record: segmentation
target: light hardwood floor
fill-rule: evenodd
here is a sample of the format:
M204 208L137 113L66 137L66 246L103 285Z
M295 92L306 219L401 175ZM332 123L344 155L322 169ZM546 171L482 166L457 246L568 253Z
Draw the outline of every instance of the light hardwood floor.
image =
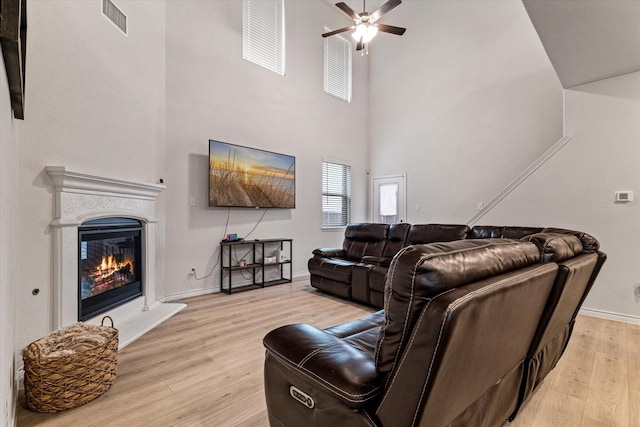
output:
M268 426L263 390L262 372L264 356L262 338L270 330L288 323L310 323L322 328L359 318L375 310L315 292L305 281L230 295L216 294L186 299L188 307L124 349L119 356L118 377L111 389L101 397L81 407L55 414L37 414L26 409L22 393L18 405L18 426L210 426L215 427L238 426ZM640 427L640 326L587 317L579 316L571 341L562 359L510 427L578 426L585 427L615 426Z

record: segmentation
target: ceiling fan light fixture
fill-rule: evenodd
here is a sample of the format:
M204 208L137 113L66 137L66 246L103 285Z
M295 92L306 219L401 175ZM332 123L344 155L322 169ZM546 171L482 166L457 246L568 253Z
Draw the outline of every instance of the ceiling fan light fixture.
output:
M366 31L366 33L364 37L365 38L365 42L367 43L373 39L376 35L378 33L378 29L376 25L368 25Z
M363 12L359 13L355 12L350 6L343 2L336 3L337 7L353 19L354 25L323 33L321 37L327 37L353 30L352 37L356 42L356 51L366 50L369 44L378 32L382 32L402 36L407 29L385 24L378 24L378 20L384 15L402 3L402 0L388 0L381 6L372 13L366 12L366 0L363 0Z
M364 35L366 32L366 25L361 23L356 26L356 27L353 33L352 34L353 39L357 41L361 40Z
M377 26L368 24L361 23L361 24L357 25L356 30L352 33L352 37L357 41L361 41L364 43L369 43L375 36L378 32Z

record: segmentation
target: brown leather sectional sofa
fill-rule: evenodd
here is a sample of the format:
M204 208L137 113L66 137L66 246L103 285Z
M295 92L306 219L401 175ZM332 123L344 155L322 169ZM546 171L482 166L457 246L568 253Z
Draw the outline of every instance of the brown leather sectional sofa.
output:
M388 267L394 255L404 247L411 245L445 242L466 239L493 238L518 238L543 231L543 227L489 226L478 226L471 228L467 225L447 224L415 224L401 223L392 225L375 223L348 224L345 230L345 236L342 248L320 248L313 251L313 256L308 262L311 285L316 288L335 295L379 308L384 306L384 284Z
M520 407L531 395L560 358L569 340L576 315L606 258L596 239L585 233L561 229L513 227L475 227L466 231L466 239L405 246L396 253L386 271L384 309L360 320L322 330L307 324L287 325L266 335L265 392L271 426L393 426L499 426L516 416ZM384 244L377 241L376 254L368 255L367 241L354 239L355 235L375 236L375 227L363 226L349 232L344 251L351 256L352 267L361 267L355 255L384 257ZM345 297L353 297L342 284L347 274L331 279Z

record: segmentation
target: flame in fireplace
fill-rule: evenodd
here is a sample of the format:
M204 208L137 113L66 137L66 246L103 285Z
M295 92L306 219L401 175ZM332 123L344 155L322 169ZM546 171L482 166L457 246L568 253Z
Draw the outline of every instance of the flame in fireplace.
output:
M92 268L82 270L81 287L81 296L83 300L134 282L135 278L134 265L135 267L135 254L129 252L115 255L103 255L99 264Z
M96 277L106 278L115 272L129 265L129 273L134 275L134 264L133 259L130 255L125 256L122 262L117 262L113 255L107 256L102 256L102 260L100 264L95 268Z

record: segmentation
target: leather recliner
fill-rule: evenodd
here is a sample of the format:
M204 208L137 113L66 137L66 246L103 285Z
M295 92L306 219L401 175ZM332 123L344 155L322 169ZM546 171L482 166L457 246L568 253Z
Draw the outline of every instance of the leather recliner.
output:
M446 242L465 239L468 235L470 229L467 225L447 224L416 224L411 226L408 232L404 246L440 242ZM369 293L369 303L375 307L382 308L384 303L384 286L387 272L393 255L382 262L375 262L369 258L365 257L362 261L369 266L369 277L367 281Z
M598 251L597 241L584 233L547 229L548 233L540 233L525 240L503 239L474 239L405 247L399 252L390 265L385 286L385 309L357 321L322 330L305 324L283 326L265 336L265 392L270 423L274 426L499 426L510 416L516 416L519 405L535 391L535 386L554 366L566 346L576 313L606 257Z
M568 344L578 312L606 260L606 254L599 251L600 247L599 242L592 236L586 233L554 228L546 228L541 233L528 236L524 240L534 242L543 252L543 262L557 261L559 268L558 276L538 329L528 352L525 364L525 375L522 382L518 404L510 419L513 420L522 404L529 399L538 388L543 380L556 365ZM573 236L579 239L582 250L582 254L573 240L573 252L579 255L572 257L562 256L558 245L572 245L571 240L557 235ZM566 240L560 244L560 239Z
M378 299L374 294L373 299L370 291L371 283L370 275L375 266L382 269L387 270L392 258L406 245L408 235L413 226L407 223L390 224L385 245L381 256L363 256L360 263L354 267L353 271L352 290L352 300L382 308L382 298Z
M342 248L321 248L313 250L313 256L308 262L308 267L310 274L311 285L316 288L344 298L351 299L352 293L353 267L362 261L363 256L373 256L378 257L382 256L386 245L389 228L389 224L363 224L351 224L346 227Z

